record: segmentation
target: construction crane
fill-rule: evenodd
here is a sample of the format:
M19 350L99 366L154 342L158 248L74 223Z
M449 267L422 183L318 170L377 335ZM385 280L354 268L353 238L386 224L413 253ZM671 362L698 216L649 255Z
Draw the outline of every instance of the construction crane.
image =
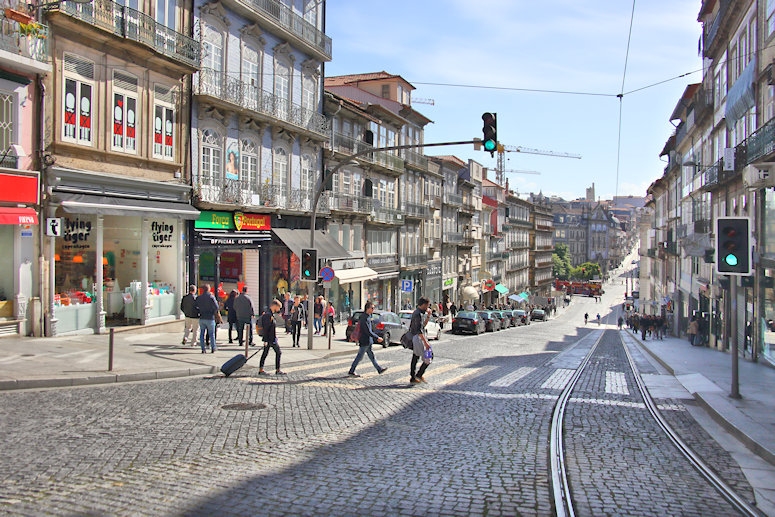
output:
M581 159L581 155L572 153L551 151L531 148L520 146L512 146L499 143L497 145L497 151L498 155L496 169L496 182L499 184L503 184L503 173L506 172L505 167L505 152L518 152L528 154L533 154L567 158Z
M418 98L412 97L411 102L413 104L420 104L435 105L435 101L434 99L426 98Z

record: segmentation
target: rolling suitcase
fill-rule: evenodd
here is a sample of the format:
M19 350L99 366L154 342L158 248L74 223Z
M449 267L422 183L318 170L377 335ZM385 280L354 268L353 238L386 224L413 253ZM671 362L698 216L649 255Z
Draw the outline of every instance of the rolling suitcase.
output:
M245 365L248 360L258 353L258 351L247 357L243 354L238 354L222 365L221 370L223 374L227 377L238 370Z

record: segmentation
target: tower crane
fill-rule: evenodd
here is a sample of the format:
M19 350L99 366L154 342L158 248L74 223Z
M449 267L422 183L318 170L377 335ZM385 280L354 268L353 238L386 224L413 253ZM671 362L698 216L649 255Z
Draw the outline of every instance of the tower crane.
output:
M505 171L505 152L518 152L528 154L533 154L567 158L581 159L581 155L572 153L560 152L530 148L522 146L514 146L497 143L497 153L498 153L496 169L496 180L499 184L503 184L503 172L518 172L516 171Z

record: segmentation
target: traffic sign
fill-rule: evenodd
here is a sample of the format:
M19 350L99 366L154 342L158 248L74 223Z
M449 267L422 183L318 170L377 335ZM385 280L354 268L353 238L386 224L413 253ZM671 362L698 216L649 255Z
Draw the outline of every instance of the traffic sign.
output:
M483 284L483 290L487 291L491 291L495 289L495 284L494 280L490 279L487 279Z
M413 281L411 280L407 280L403 279L405 280L401 280L401 291L404 292L412 292L413 290Z
M335 271L330 267L326 266L326 267L321 268L319 272L319 277L321 277L324 282L328 282L332 281L335 275Z

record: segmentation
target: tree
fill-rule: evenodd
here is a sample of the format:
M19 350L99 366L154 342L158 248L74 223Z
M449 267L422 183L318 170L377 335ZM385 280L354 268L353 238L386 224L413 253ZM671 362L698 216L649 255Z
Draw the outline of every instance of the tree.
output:
M592 279L596 277L600 278L602 273L599 264L590 262L586 262L571 270L571 277L577 279L587 281Z
M566 280L570 278L572 267L567 244L557 244L552 254L553 270L553 277L562 280Z

